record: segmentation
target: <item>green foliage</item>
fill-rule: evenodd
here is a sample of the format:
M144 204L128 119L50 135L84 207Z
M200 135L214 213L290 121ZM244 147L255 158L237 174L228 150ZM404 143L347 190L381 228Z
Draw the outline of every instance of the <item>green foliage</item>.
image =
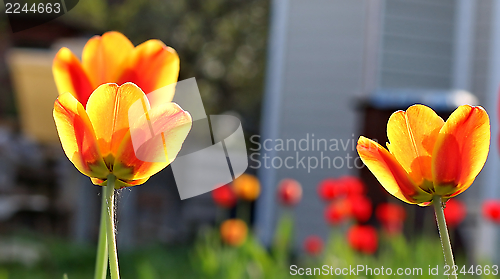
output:
M284 267L276 265L276 261L268 251L251 235L244 244L239 247L225 246L221 241L217 230L212 230L203 235L197 243L192 254L192 266L198 269L203 278L282 278L287 275L287 271Z
M43 237L36 237L30 236L17 241L22 241L26 243L32 243L39 246L43 242L43 256L41 261L32 266L27 266L20 263L12 262L4 262L0 263L0 279L34 278L41 279L65 278L63 274L72 279L86 279L93 278L96 252L95 245L79 245L55 239ZM191 251L191 246L172 246L156 245L142 248L130 251L130 250L119 251L121 279L163 279L167 274L169 278L202 278L199 274L192 270L189 260L189 251Z
M137 269L138 277L142 279L153 279L158 278L158 277L151 263L146 261L142 261L138 263Z
M9 278L9 274L7 270L3 269L0 269L0 279L7 279Z
M275 237L274 237L272 250L278 264L282 266L282 267L286 267L290 253L291 249L291 244L293 240L293 228L294 224L292 216L289 214L285 214L279 221L276 230Z

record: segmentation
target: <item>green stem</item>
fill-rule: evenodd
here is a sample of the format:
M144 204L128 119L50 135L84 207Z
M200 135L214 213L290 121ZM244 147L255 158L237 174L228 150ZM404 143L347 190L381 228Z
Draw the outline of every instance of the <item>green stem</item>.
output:
M94 279L106 279L108 263L108 249L106 229L107 221L107 200L106 202L107 194L107 187L102 187L102 198L101 211L101 215L98 244L97 256L95 270Z
M224 221L225 220L230 218L229 213L230 209L228 209L217 206L216 211L216 220L215 218L216 226L219 227Z
M115 181L116 177L112 174L108 175L106 190L107 218L107 239L109 255L109 261L111 277L113 279L120 279L119 273L118 260L117 254L115 233L114 222L114 191Z
M453 253L451 245L447 227L443 209L442 198L441 196L434 196L433 201L438 227L439 232L446 265L450 266L450 270L453 270L454 262ZM458 278L458 275L449 275L448 279L449 278Z
M246 222L248 224L252 223L251 222L251 215L250 202L243 200L237 204L237 207L236 218L239 218Z

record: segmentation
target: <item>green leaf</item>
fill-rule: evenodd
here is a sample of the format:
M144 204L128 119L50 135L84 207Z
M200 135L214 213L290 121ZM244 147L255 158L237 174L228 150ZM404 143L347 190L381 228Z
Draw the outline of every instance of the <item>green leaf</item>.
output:
M289 214L284 214L279 221L274 238L273 245L272 249L277 260L279 264L286 264L287 258L289 254L290 246L291 241L293 237L293 228L294 224L292 216Z

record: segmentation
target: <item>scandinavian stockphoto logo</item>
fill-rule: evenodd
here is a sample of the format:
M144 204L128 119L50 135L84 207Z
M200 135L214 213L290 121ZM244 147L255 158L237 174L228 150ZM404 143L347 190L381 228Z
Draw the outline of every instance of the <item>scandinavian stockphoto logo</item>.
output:
M176 159L170 163L181 199L187 199L210 191L220 186L231 182L245 172L248 166L248 160L244 136L240 120L236 117L231 115L213 115L207 116L195 78L191 78L164 87L147 94L147 99L156 105L158 100L174 95L173 102L177 103L180 107L190 113L193 121L191 130L180 151L174 146L170 146L165 140L169 133L168 124L158 125L151 123L149 113L155 109L148 106L148 102L141 99L134 103L129 110L129 119L130 127L144 127L131 129L131 137L136 157L142 161L151 162L170 162L169 154L175 154L179 152ZM156 150L165 150L159 155ZM148 123L143 125L137 123ZM176 121L173 117L171 121Z
M18 32L46 23L65 14L75 7L78 4L79 0L4 0L5 8L4 12L8 18L13 33Z

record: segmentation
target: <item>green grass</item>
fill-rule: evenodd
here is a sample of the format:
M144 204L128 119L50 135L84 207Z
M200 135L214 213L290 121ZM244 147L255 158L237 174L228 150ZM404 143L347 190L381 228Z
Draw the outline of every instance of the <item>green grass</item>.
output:
M0 279L47 279L62 278L65 273L69 279L93 279L96 249L95 245L77 245L59 239L36 237L17 237L9 239L10 243L20 243L37 247L42 257L35 265L29 266L14 262L0 263ZM190 246L177 246L151 245L140 249L130 250L119 250L120 271L122 279L144 279L169 278L200 278L192 269L189 256Z

